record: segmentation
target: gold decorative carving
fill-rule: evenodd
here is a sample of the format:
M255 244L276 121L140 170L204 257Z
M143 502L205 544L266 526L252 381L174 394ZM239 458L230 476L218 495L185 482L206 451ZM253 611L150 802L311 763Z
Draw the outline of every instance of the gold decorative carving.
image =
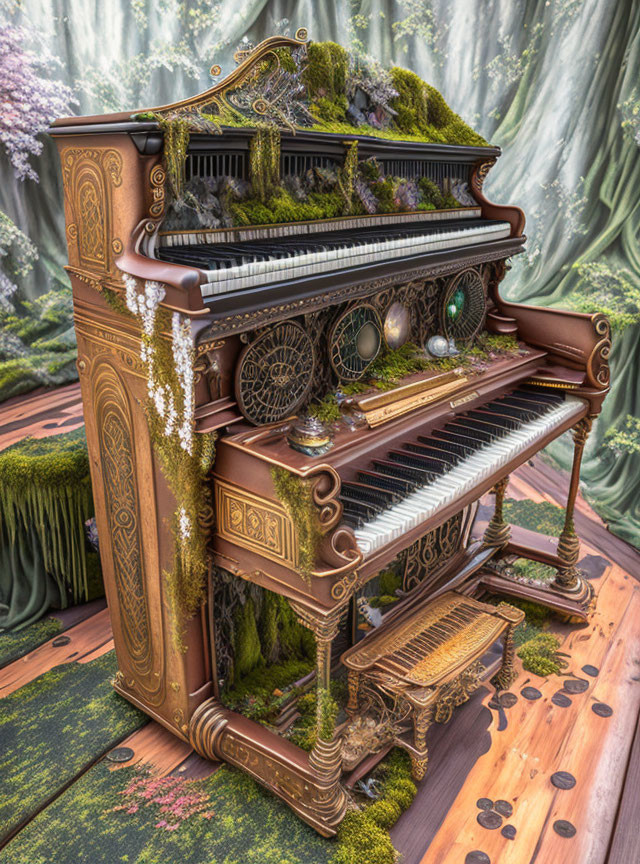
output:
M268 500L235 487L220 479L215 480L216 522L220 536L236 544L252 550L269 559L284 564L292 569L296 569L298 562L298 552L296 536L291 520L285 510L276 502Z
M256 310L222 317L211 323L208 333L219 338L232 335L237 332L258 328L270 322L313 311L348 300L370 297L387 288L413 281L424 280L452 274L466 267L474 266L504 258L506 251L497 249L485 249L482 254L470 255L453 262L427 265L407 271L392 273L386 276L312 297ZM151 223L151 233L156 227ZM507 254L513 254L517 249Z
M462 532L463 512L461 511L438 527L425 535L417 541L407 550L404 561L402 590L407 593L414 588L456 552L460 545Z
M157 219L161 218L164 212L165 204L165 189L166 173L162 165L159 164L152 167L149 178L151 187L152 199L152 203L149 208L149 214L152 218Z
M72 219L67 233L77 246L77 257L80 265L102 273L110 272L112 265L110 242L112 231L112 189L122 184L122 157L117 150L109 148L85 148L67 147L61 151L62 170L65 196L71 210Z
M597 389L606 389L610 382L610 371L608 363L611 350L611 331L610 324L606 316L600 312L590 316L596 334L601 337L594 347L587 361L587 377L589 384Z
M124 247L122 241L118 238L114 238L111 244L114 254L119 255L122 253Z
M326 836L332 836L345 812L347 800L339 781L339 750L337 761L334 753L335 743L325 742L325 752L320 756L322 764L317 766L312 758L298 763L292 762L288 754L280 753L278 745L280 739L258 726L259 733L236 732L234 725L234 714L226 709L215 698L209 698L195 709L189 725L189 739L196 752L208 759L225 761L243 770L280 797L303 819ZM326 769L327 764L333 768L329 774Z
M154 656L153 637L145 587L144 564L140 523L140 503L138 497L133 427L130 408L123 385L116 371L109 364L101 363L94 375L92 383L95 395L95 408L108 529L116 590L118 595L120 626L127 652L127 659L135 676L135 687L150 704L158 704L164 699L164 675L159 672L164 662L161 651L158 657Z
M151 109L156 114L173 117L197 112L215 116L227 113L237 114L240 105L244 106L244 102L239 98L243 95L243 85L255 85L262 75L269 74L265 61L273 61L275 70L281 69L278 49L289 47L293 49L306 47L306 28L299 28L295 38L283 36L275 36L268 38L252 49L235 51L234 59L238 66L229 75L204 92L172 104ZM261 116L268 115L270 119L280 123L285 122L285 116L280 107L282 100L287 98L289 89L285 86L278 88L273 102L268 102L265 98L254 100L250 107ZM220 67L216 65L210 69L215 78L220 74ZM298 34L303 34L305 38L297 39Z

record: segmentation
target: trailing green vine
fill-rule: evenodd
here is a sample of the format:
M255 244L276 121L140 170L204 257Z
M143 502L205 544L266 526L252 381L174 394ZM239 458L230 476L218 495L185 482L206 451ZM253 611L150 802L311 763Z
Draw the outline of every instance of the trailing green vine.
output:
M274 466L270 471L276 494L292 520L297 535L299 558L299 572L304 581L310 582L311 574L314 568L317 549L321 539L321 533L312 498L312 492L309 482L280 467Z
M171 527L174 535L174 555L172 567L165 575L174 621L175 643L184 651L183 633L184 622L198 611L204 598L208 561L206 546L206 531L201 524L202 515L211 509L210 492L206 480L215 457L216 433L196 435L194 431L194 352L189 320L159 307L165 291L160 283L147 281L140 293L137 280L130 276L124 276L127 308L141 323L141 359L146 367L148 396L146 410L152 444L170 488L176 500L176 509Z
M249 161L249 172L254 196L264 203L272 196L280 182L280 130L273 126L262 126L257 128L256 132L251 141Z

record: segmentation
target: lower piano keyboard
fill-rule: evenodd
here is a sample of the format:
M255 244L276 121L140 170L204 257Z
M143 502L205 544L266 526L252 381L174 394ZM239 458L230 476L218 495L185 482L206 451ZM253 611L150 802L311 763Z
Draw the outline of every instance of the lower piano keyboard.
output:
M384 458L374 459L366 470L360 471L354 481L342 482L341 495L344 521L353 527L358 545L365 557L434 516L439 510L463 496L502 466L506 466L521 453L572 417L583 414L585 404L576 397L529 388L519 388L503 397L452 418L442 427L388 452Z

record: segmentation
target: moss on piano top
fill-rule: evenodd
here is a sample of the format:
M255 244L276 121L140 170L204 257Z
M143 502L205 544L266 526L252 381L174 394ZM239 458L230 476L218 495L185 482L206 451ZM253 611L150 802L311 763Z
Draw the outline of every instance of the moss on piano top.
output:
M282 47L257 60L254 74L230 91L233 99L226 98L222 107L213 96L210 105L204 104L195 113L191 104L182 110L160 109L164 117L181 117L191 125L192 131L206 132L241 127L257 128L267 121L284 128L363 136L393 140L480 147L487 146L487 141L451 109L439 91L419 77L415 72L396 66L389 70L372 57L349 52L335 42L310 42L304 50ZM133 116L139 120L157 120L158 114L142 112ZM256 102L263 103L259 114L255 110Z
M338 389L327 394L323 398L312 403L308 408L308 413L329 424L338 421L341 416L340 404L343 398L377 390L390 390L401 384L403 380L419 372L430 371L438 373L461 369L467 373L482 372L490 362L519 354L520 350L518 341L512 336L491 334L484 332L477 337L476 342L453 356L440 358L427 357L416 345L408 342L397 349L388 349L382 352L368 368L361 379L353 382L340 383Z

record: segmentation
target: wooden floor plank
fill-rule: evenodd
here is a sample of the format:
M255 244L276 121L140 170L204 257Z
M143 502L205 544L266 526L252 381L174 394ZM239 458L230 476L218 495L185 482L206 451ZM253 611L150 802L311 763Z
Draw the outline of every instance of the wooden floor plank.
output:
M164 776L170 773L180 766L189 756L193 752L191 746L180 739L156 722L151 721L119 743L117 747L128 747L134 751L134 756L129 761L120 763L111 763L111 770L117 770L123 767L135 765L145 766L153 775Z
M66 631L50 640L23 657L9 664L0 670L0 698L6 696L58 665L71 662L94 659L113 647L111 626L108 612L105 608ZM62 636L64 643L59 644Z
M580 838L572 846L552 831L550 840L545 829L554 807L557 791L549 779L558 770L575 771L581 787L580 807L588 809L607 788L606 766L625 734L630 744L629 722L635 723L640 702L640 692L630 696L628 666L640 653L640 645L632 623L640 613L640 586L615 565L602 575L598 609L588 626L570 629L564 648L571 655L569 671L590 682L588 692L571 697L573 705L566 709L552 703L551 698L565 680L554 675L545 680L524 671L511 689L518 695L517 705L505 711L508 727L498 733L496 711L490 728L491 749L476 762L422 860L424 864L459 864L473 849L485 852L494 864L531 864L533 851L539 847L538 864L552 864L557 860L567 864L586 860L585 849L598 845L586 828L583 815L568 809L569 816L555 816L551 819L574 817ZM478 825L476 801L482 797L507 800L513 807L513 816L504 822L516 826L516 840L505 839L498 830L489 830ZM593 694L611 704L615 713L608 721L592 713ZM524 683L537 688L543 695L538 701L528 702L520 693ZM598 821L607 840L615 813L602 811ZM597 680L589 679L580 669L586 662L602 669ZM595 756L592 760L583 757L589 743Z
M636 725L633 744L624 782L622 794L615 825L611 845L607 859L607 864L629 864L629 862L640 862L640 832L638 828L638 807L640 800L640 713Z

